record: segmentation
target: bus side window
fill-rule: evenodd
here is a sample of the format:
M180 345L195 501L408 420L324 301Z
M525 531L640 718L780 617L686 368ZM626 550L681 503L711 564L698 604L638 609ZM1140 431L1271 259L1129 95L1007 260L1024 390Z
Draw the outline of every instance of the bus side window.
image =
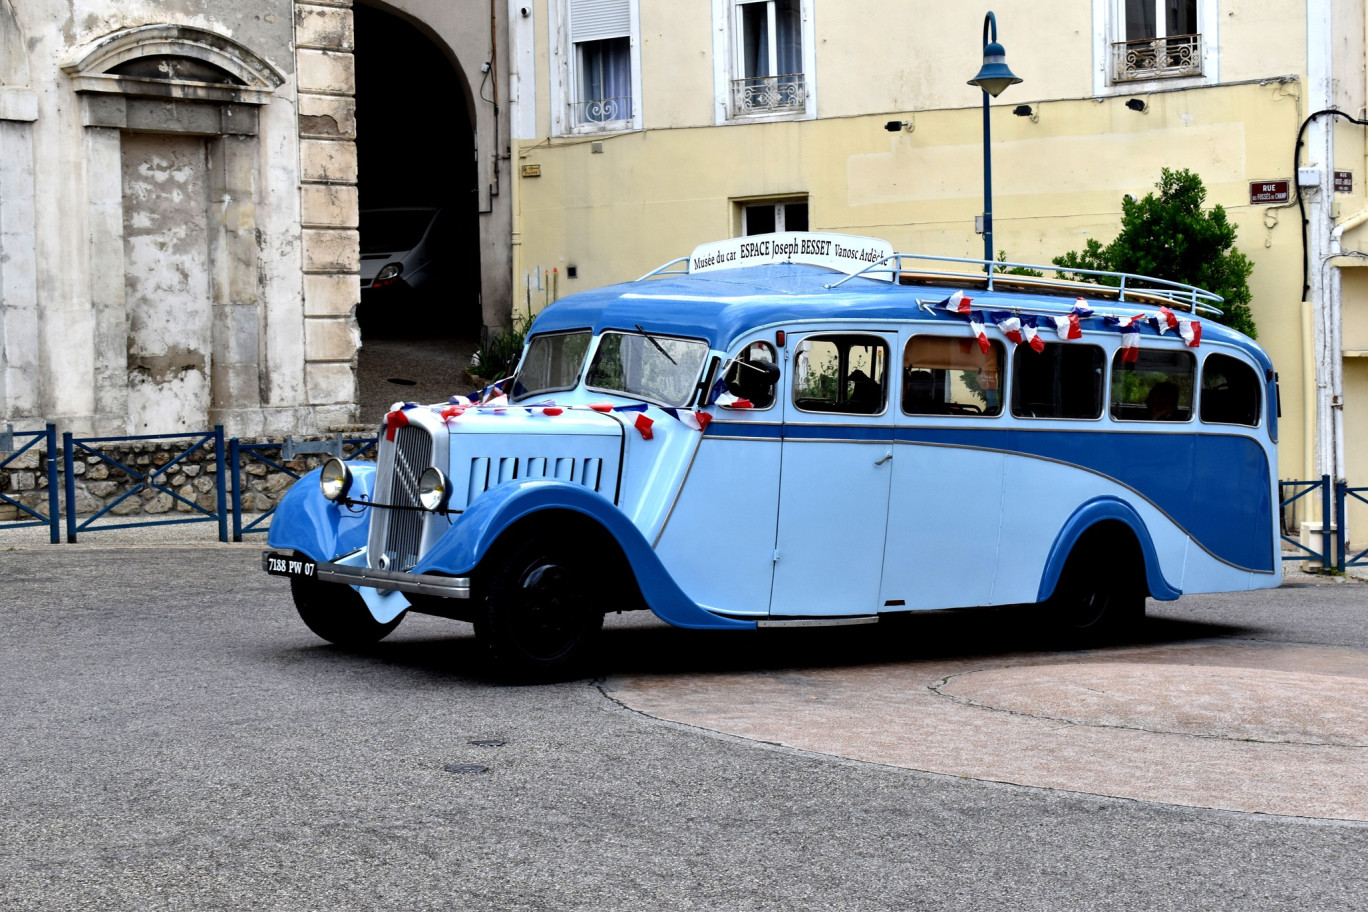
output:
M903 389L902 410L909 415L972 415L995 416L1002 412L1001 383L1004 361L1004 350L1001 341L990 341L990 353L984 354L976 340L959 337L941 337L917 335L908 341L903 357Z
M1125 362L1123 350L1118 349L1113 357L1110 405L1111 417L1115 420L1184 422L1192 417L1195 359L1191 352L1180 350L1141 348L1134 362Z
M777 371L777 360L774 348L768 342L758 341L747 345L732 363L725 376L726 391L748 403L749 407L757 410L771 408L775 399L775 375ZM739 406L729 405L724 407L733 408Z
M1046 343L1043 351L1037 354L1030 346L1017 345L1013 361L1012 414L1017 417L1084 419L1098 419L1102 413L1105 354L1100 347L1077 343Z
M1243 362L1226 355L1210 354L1203 364L1200 406L1200 417L1203 423L1232 424L1255 427L1259 424L1261 398L1259 376L1255 370Z
M800 410L812 412L833 412L853 414L880 414L886 400L888 348L881 337L851 334L807 337L795 349L793 389L794 403Z

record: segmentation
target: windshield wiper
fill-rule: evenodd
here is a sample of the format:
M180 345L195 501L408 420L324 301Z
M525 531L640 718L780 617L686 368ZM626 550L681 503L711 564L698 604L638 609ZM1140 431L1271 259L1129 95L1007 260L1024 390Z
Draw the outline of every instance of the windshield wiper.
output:
M669 360L671 364L677 366L677 362L669 354L661 344L639 324L635 324L635 328L663 355Z

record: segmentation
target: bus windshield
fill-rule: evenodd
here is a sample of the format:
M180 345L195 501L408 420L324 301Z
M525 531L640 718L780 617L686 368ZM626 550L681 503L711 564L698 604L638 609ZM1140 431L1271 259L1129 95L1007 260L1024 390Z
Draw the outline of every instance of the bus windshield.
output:
M687 405L694 393L704 361L709 350L707 343L700 340L675 338L643 332L639 334L619 332L603 332L588 371L587 386L594 389L645 399L669 406Z
M539 335L532 338L518 371L510 397L514 401L537 394L572 389L578 382L592 334L585 331Z

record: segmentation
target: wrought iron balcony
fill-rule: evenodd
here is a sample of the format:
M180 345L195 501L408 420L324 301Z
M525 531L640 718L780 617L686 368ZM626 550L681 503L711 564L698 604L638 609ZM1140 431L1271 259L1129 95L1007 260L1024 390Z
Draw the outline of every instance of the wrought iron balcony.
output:
M1200 76L1202 72L1201 34L1193 34L1113 43L1114 79L1119 82L1188 76Z
M732 81L733 109L737 115L765 114L805 109L806 103L806 93L804 75L800 73L763 77L746 77Z
M578 125L603 124L630 120L632 116L632 97L622 97L593 99L572 104L575 121Z

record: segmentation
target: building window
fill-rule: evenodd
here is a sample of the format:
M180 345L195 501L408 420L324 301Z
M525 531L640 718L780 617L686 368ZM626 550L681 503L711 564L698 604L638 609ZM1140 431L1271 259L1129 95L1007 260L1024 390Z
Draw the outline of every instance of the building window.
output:
M556 134L639 128L638 93L640 67L636 49L636 0L558 0L560 20L564 25L560 31L563 66L552 95L559 99L554 127Z
M804 33L812 19L811 0L714 0L714 15L719 18L717 33L720 41L715 46L715 58L719 63L719 103L725 119L737 119L810 117L814 115L812 70L814 59L811 33Z
M1113 79L1118 82L1174 77L1199 76L1203 75L1203 52L1198 0L1121 0L1118 13L1120 40L1113 42Z
M808 231L808 205L806 199L756 202L741 204L741 235L746 236L786 231Z

